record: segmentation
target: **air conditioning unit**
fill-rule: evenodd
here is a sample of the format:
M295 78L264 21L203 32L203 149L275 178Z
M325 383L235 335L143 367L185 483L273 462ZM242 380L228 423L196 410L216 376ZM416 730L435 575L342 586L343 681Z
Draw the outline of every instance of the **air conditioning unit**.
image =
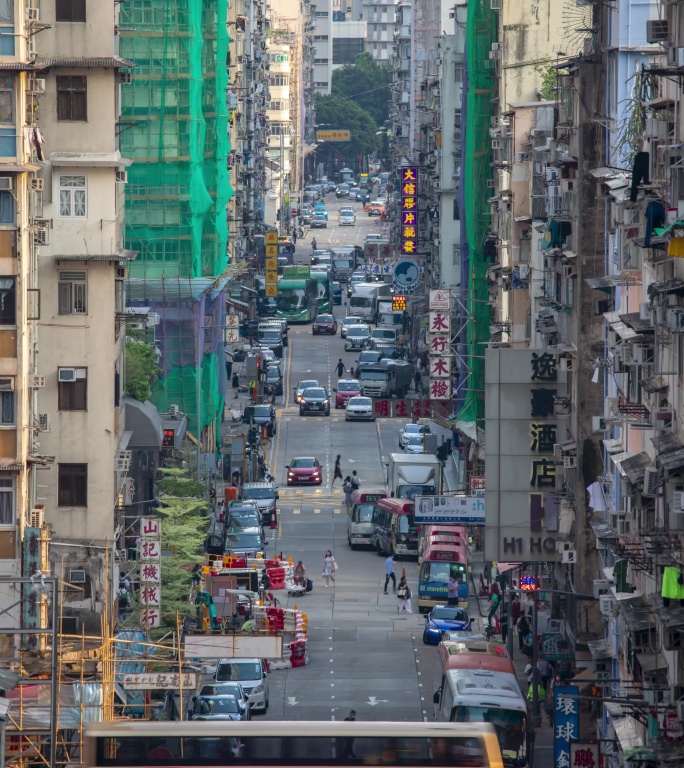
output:
M33 78L31 82L31 91L36 94L45 94L46 90L46 78Z
M491 141L491 146L492 150L501 150L503 145L502 144L501 140L497 139Z
M28 184L29 191L40 192L44 192L44 179L40 178L30 178Z
M659 485L659 470L654 467L646 467L644 471L644 479L642 495L650 498L657 496Z
M674 491L673 494L672 502L670 506L670 512L677 514L684 514L684 491Z
M653 363L654 359L654 350L650 346L640 345L633 345L632 350L632 358L635 363L641 365Z
M530 153L522 152L516 152L516 162L519 163L524 163L529 161L530 159Z
M45 376L35 375L29 375L29 387L35 389L44 388L46 384L46 380Z
M684 647L684 629L680 627L673 628L663 628L663 645L665 650L682 650Z
M607 579L597 579L593 581L593 595L595 599L599 599L601 596L606 595L610 592L611 582Z
M130 469L131 460L132 456L132 451L118 451L115 457L115 471L120 472L128 472Z
M35 246L45 246L49 244L49 229L42 227L36 227L33 231L33 238Z
M115 179L116 183L120 183L124 184L128 183L127 171L118 170L115 175Z
M530 268L529 264L521 264L518 266L519 272L519 276L521 280L528 280L530 276Z
M83 569L71 569L69 572L69 579L68 579L71 584L85 584L87 576L86 575L86 571Z
M592 662L593 670L596 676L597 680L606 679L610 676L611 672L611 659L599 659Z
M669 37L669 25L667 20L654 19L654 20L647 20L647 43L655 43L667 41Z
M58 382L64 383L76 381L76 368L58 368Z
M29 523L31 528L41 528L44 523L44 507L37 507L32 509L31 508Z
M684 308L678 307L674 308L670 308L666 310L666 327L671 331L677 333L684 333Z
M649 302L643 302L639 304L639 312L640 320L647 321L651 320L651 310Z
M175 404L171 404L169 407L169 414L171 418L177 418L179 414L179 406Z
M592 428L593 432L603 432L607 430L609 425L606 422L606 418L599 416L593 416L592 419Z
M564 469L576 468L577 464L577 457L574 455L563 455L563 465Z
M487 179L486 181L486 185L487 189L494 189L496 185L496 180L494 179Z
M674 410L670 409L662 409L653 411L651 418L652 418L652 424L656 432L673 432L676 427L676 415Z
M26 8L26 22L38 22L40 19L40 8Z
M45 432L49 431L49 413L41 413L38 415L39 429L40 431Z
M501 8L501 0L490 0L490 9L495 11L499 11Z
M132 72L119 72L119 84L132 84Z
M564 564L576 564L577 560L577 550L564 550L561 554L561 562Z
M127 562L128 558L128 552L125 548L121 550L115 550L115 562Z
M13 178L8 176L0 177L0 191L11 191L13 188Z
M599 608L601 613L604 617L608 617L613 616L617 600L611 595L603 595L599 597Z
M607 397L604 402L604 417L607 419L614 419L618 413L619 397Z

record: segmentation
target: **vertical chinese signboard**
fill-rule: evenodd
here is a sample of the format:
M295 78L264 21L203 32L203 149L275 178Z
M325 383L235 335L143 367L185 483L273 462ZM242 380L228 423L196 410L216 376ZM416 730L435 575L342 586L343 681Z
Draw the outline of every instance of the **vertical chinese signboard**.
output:
M559 531L559 503L556 488L558 466L554 454L554 446L566 441L566 373L559 370L556 350L491 348L485 352L485 395L487 520L485 534L485 556L487 560L539 562L560 560L561 555L555 550Z
M278 293L277 285L278 279L278 275L277 271L278 265L277 261L278 253L278 233L275 231L265 232L265 293L266 297L277 297Z
M418 239L418 171L416 166L401 167L401 200L402 204L401 217L401 253L407 255L413 255L417 253Z
M577 740L579 733L579 686L556 686L553 691L554 725L554 766L570 766L570 757L571 743Z
M429 399L434 400L448 400L452 395L451 366L452 362L451 341L451 292L444 290L430 290L427 340L429 352L428 368Z
M141 623L149 629L161 626L160 596L161 582L161 519L157 517L142 517L140 521L140 591Z
M570 744L570 759L569 768L599 768L600 764L600 751L599 744L595 742L574 742Z

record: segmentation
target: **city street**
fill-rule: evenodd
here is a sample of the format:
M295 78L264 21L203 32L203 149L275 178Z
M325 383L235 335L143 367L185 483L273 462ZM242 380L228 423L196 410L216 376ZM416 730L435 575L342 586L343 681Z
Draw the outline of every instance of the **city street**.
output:
M414 615L397 615L397 600L392 592L384 596L384 560L371 551L351 551L347 541L347 519L340 482L331 490L332 471L336 455L340 454L344 476L356 469L365 488L385 485L385 464L389 453L398 450L398 434L403 420L379 419L374 423L345 423L343 410L332 410L330 417L300 417L293 400L293 390L300 379L316 379L330 391L337 381L335 367L340 357L347 368L356 364L356 355L344 352L341 336L312 336L310 326L291 326L287 354L285 394L279 412L279 429L269 459L280 489L279 521L273 550L303 561L315 585L312 593L288 602L305 608L309 616L309 666L270 674L270 719L343 719L353 707L361 720L416 720L433 717L432 695L436 648L422 645L422 624L414 598ZM314 232L319 247L326 247L327 241L362 244L367 232L380 231L380 223L364 214L357 203L357 227L336 227L338 207L346 203L327 196L331 226ZM286 466L295 456L315 455L324 467L324 481L321 487L286 487ZM331 548L339 565L334 586L326 590L321 576L324 552ZM397 580L405 568L411 589L417 594L417 565L415 561L396 561ZM298 241L296 263L308 263L311 232L304 241ZM344 306L334 308L338 321L346 314Z

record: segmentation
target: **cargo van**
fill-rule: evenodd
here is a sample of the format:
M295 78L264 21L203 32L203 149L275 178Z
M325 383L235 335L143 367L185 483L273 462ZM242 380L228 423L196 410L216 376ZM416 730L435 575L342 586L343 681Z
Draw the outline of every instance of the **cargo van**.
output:
M218 682L240 682L247 697L252 711L258 710L266 712L269 705L269 687L265 663L262 659L254 658L226 658L218 660L214 680Z

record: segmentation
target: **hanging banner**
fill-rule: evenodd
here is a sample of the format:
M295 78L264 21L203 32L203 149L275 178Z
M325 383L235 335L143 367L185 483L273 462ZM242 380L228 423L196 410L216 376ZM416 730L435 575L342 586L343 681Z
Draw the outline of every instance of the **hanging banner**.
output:
M416 254L418 249L418 167L411 166L401 168L401 253L409 255Z

